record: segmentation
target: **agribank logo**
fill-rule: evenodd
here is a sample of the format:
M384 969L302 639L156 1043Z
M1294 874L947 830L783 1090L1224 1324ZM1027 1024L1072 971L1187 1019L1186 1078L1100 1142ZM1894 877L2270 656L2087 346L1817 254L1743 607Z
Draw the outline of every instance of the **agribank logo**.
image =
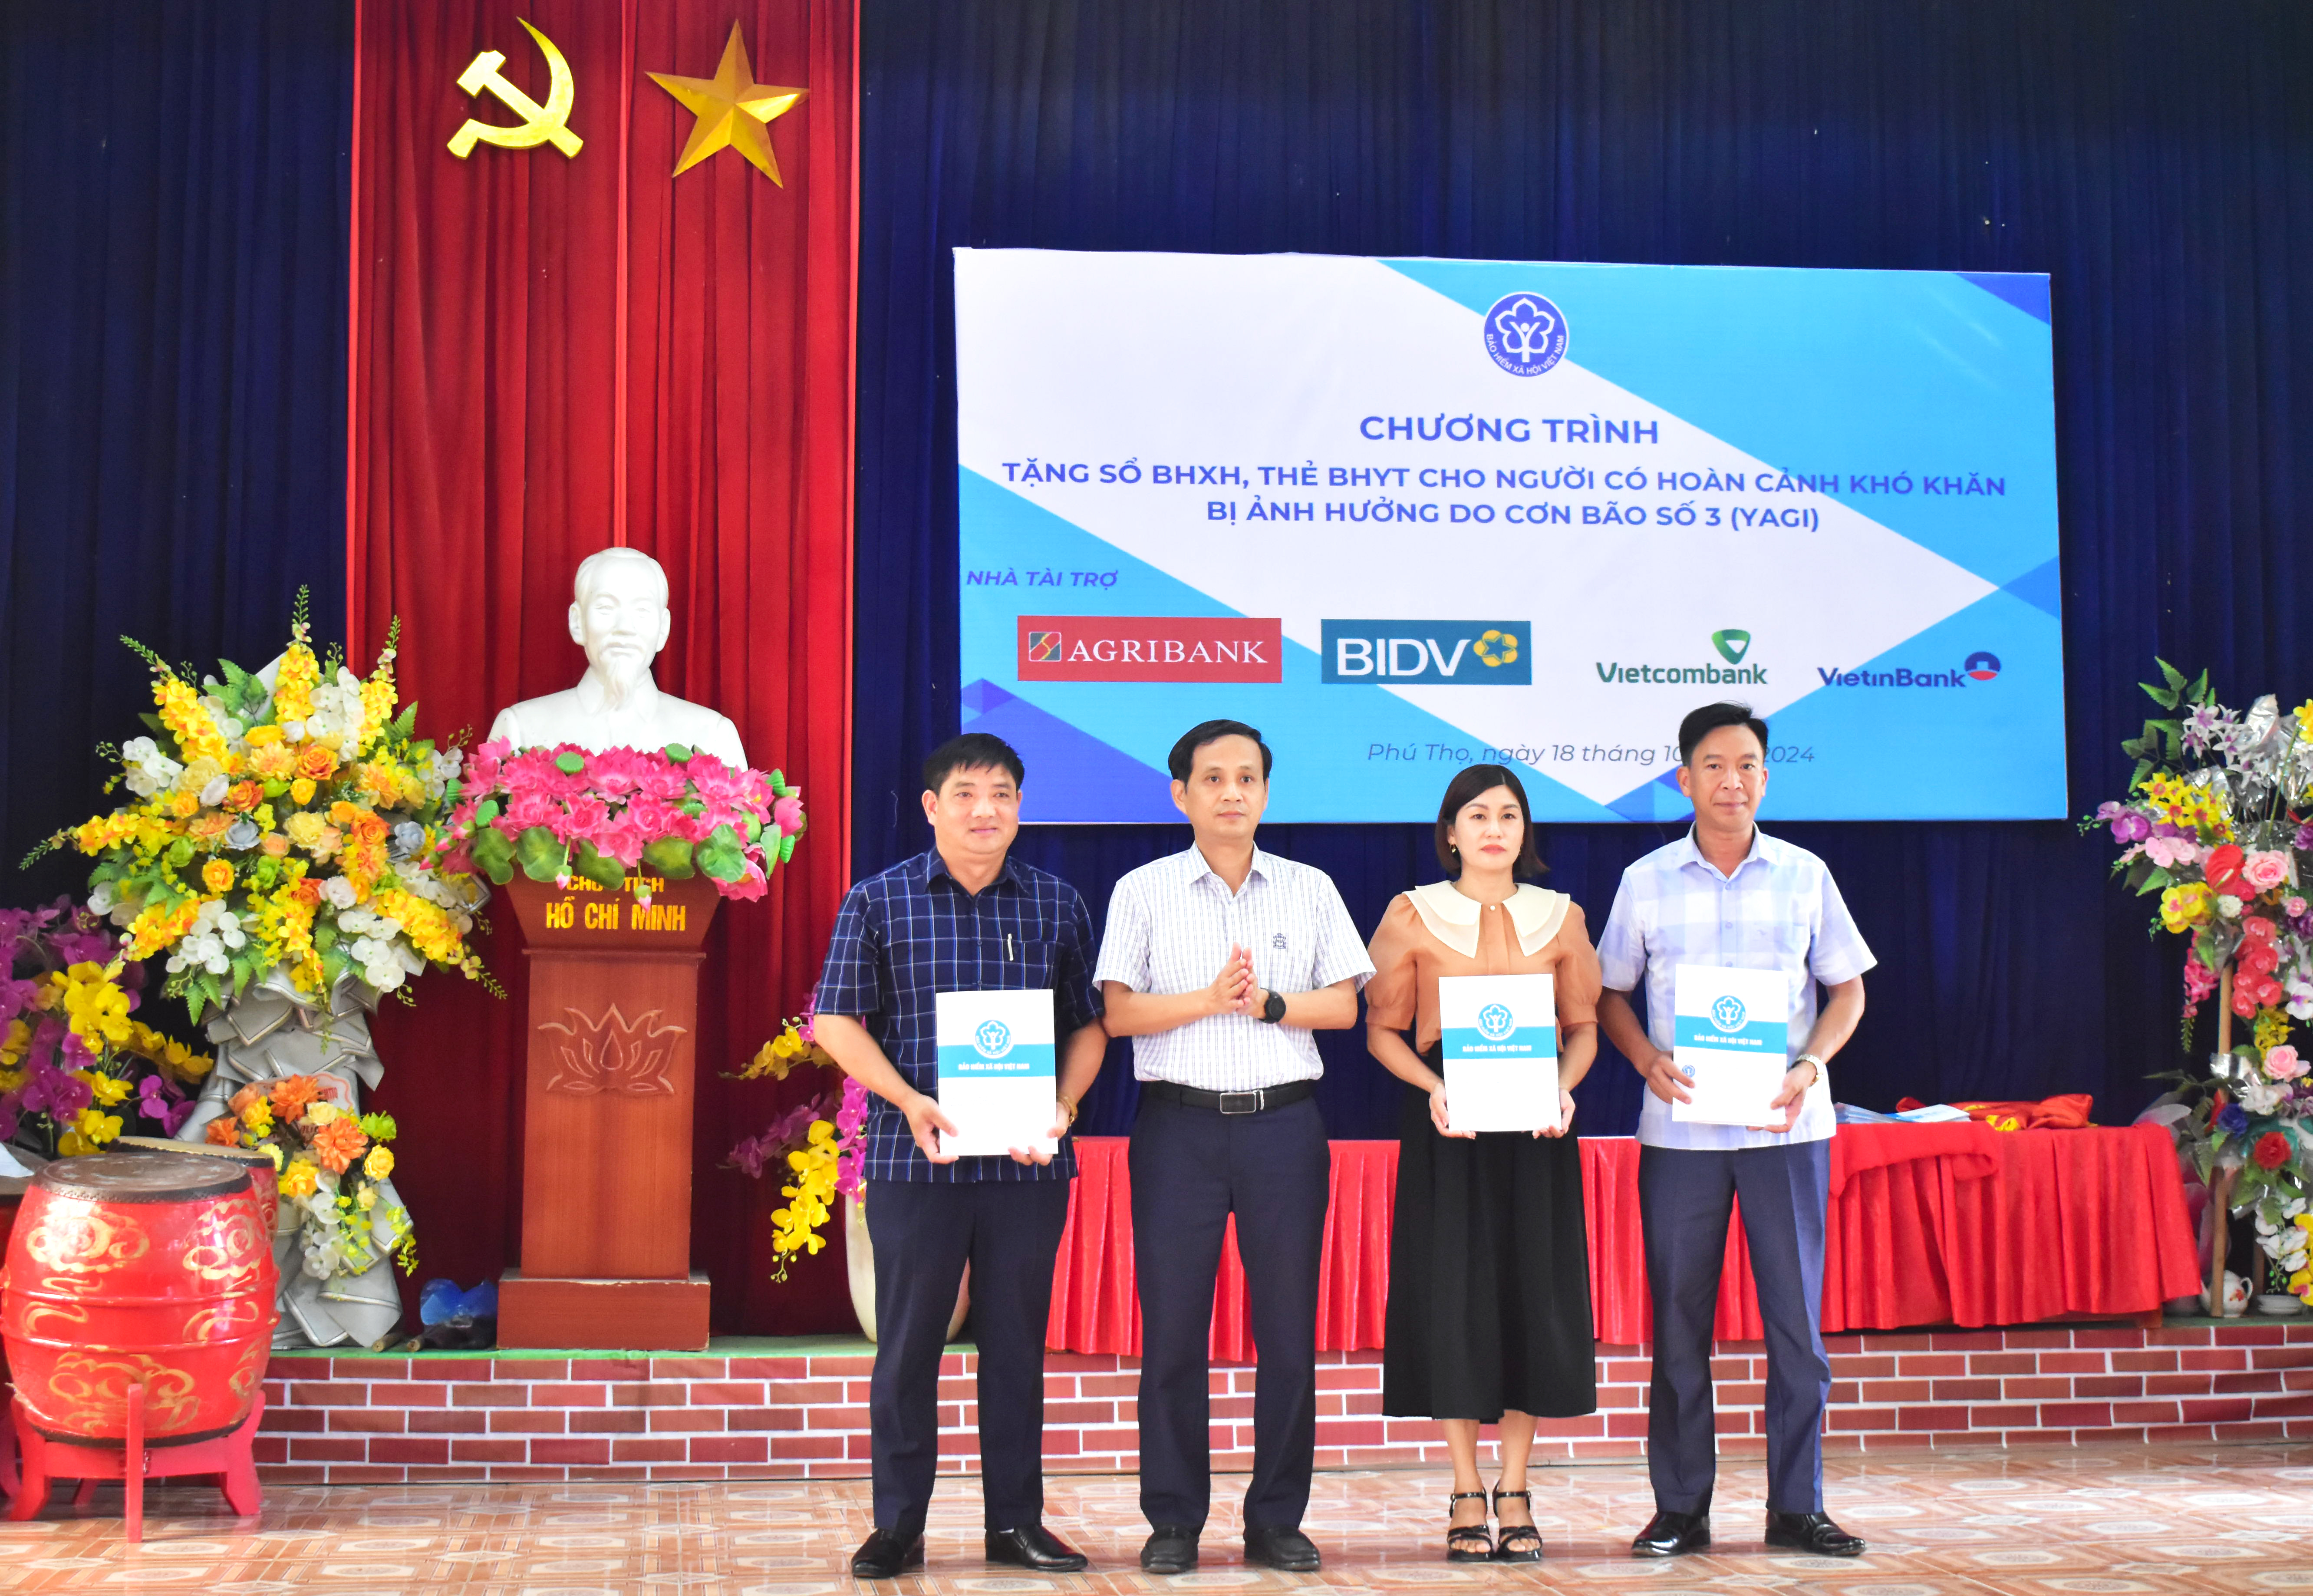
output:
M1093 681L1277 683L1281 681L1281 621L1276 618L1211 617L1020 616L1017 624L1019 681Z
M1486 351L1499 366L1516 376L1529 377L1546 373L1564 357L1568 344L1568 326L1564 317L1552 302L1536 293L1514 293L1497 301L1487 312L1482 323Z
M1594 664L1601 683L1610 684L1749 685L1763 685L1769 682L1766 666L1742 664L1754 640L1752 632L1737 628L1726 628L1711 633L1709 640L1727 666L1712 665L1668 665L1598 661Z
M1970 654L1959 670L1924 668L1904 666L1849 671L1842 667L1816 667L1823 687L1884 689L1966 689L1971 683L1984 683L1996 680L2001 673L2001 663L1996 655L1982 650Z
M1384 680L1412 684L1532 685L1531 628L1528 622L1495 621L1325 620L1321 622L1322 682L1332 684L1364 684Z

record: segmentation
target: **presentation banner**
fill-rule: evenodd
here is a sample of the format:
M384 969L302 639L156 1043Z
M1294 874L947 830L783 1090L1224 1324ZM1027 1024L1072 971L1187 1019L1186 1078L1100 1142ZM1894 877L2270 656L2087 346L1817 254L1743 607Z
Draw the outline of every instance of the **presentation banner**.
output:
M1476 761L1517 766L1543 821L1655 821L1689 814L1674 780L1677 722L1700 703L1737 698L1770 721L1771 818L2054 818L2067 816L2049 286L2041 275L957 250L960 624L964 727L1002 735L1025 756L1024 819L1058 823L1172 819L1165 754L1182 730L1216 716L1259 726L1277 754L1271 821L1427 821L1456 770ZM1937 749L1935 780L1914 780L1921 748Z

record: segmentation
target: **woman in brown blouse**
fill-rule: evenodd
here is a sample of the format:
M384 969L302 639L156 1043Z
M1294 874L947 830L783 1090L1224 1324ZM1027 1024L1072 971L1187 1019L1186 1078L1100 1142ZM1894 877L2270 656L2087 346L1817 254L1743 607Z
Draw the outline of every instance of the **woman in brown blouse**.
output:
M1568 1417L1596 1410L1594 1348L1579 1144L1570 1132L1575 1086L1595 1057L1600 968L1579 909L1563 895L1518 884L1516 877L1541 869L1520 779L1500 764L1467 767L1449 784L1436 826L1437 854L1456 879L1418 888L1394 900L1370 945L1376 974L1367 988L1368 1051L1405 1083L1385 1336L1384 1413L1440 1419L1455 1468L1447 1555L1450 1561L1534 1561L1543 1555L1526 1477L1536 1415ZM1549 973L1553 978L1559 1045L1559 1124L1534 1133L1451 1133L1440 1059L1439 977ZM1489 1500L1478 1470L1479 1427L1499 1422L1501 1472L1490 1504L1501 1527L1498 1548L1488 1529Z

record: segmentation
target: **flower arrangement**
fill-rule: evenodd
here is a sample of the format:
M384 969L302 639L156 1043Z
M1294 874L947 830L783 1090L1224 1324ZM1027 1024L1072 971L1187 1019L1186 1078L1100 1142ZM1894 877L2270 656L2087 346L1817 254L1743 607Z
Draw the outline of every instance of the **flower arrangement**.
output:
M467 765L461 798L452 818L452 836L476 868L504 886L518 867L530 879L566 885L574 874L615 891L643 868L665 879L707 875L725 897L748 900L764 895L770 869L788 860L806 824L800 793L779 773L733 768L713 755L674 744L658 754L622 748L592 752L571 745L516 751L506 738L483 744Z
M395 631L366 679L346 668L336 648L318 658L310 641L306 593L300 591L288 648L275 664L253 674L226 661L196 687L191 666L178 670L131 639L123 639L152 666L156 713L145 718L153 733L106 752L122 766L106 790L125 785L131 800L53 838L40 851L66 844L95 860L89 907L121 928L120 950L131 962L166 955L164 991L184 999L196 1020L277 966L316 997L350 974L385 992L430 966L455 969L497 990L465 942L482 892L472 875L441 869L441 812L461 770L462 751L413 737L414 705L396 717Z
M2242 714L2215 701L2205 672L2193 681L2162 660L2163 685L2142 688L2167 714L2123 747L2138 761L2126 798L2104 803L2082 827L2105 826L2123 851L2114 867L2141 895L2160 895L2154 928L2188 938L2183 973L2185 1045L2203 1002L2218 999L2219 1040L2206 1077L2182 1071L2167 1076L2185 1108L2174 1130L2212 1191L2234 1212L2254 1210L2261 1248L2292 1294L2313 1303L2309 1188L2313 1188L2313 1071L2292 1041L2298 1023L2313 1018L2313 912L2304 882L2313 865L2313 828L2297 810L2313 793L2313 701L2288 713L2268 694ZM2234 1020L2248 1021L2248 1040L2233 1044Z
M270 1152L277 1171L281 1204L298 1216L303 1273L321 1281L361 1274L390 1252L405 1274L414 1273L417 1264L414 1232L407 1212L384 1184L394 1166L394 1154L387 1145L398 1132L390 1114L356 1114L334 1101L339 1083L324 1077L293 1075L246 1085L229 1100L229 1113L210 1122L205 1134L211 1144Z
M0 940L7 955L0 968L0 1139L43 1157L79 1156L101 1151L136 1120L138 1129L172 1135L192 1110L189 1094L212 1069L212 1059L131 1018L142 1002L145 966L118 958L118 939L95 914L62 899L42 909L0 911Z
M757 1179L780 1161L793 1173L793 1183L779 1187L789 1204L773 1212L774 1282L785 1283L790 1260L797 1254L814 1255L826 1245L821 1232L838 1194L860 1197L864 1191L865 1124L867 1110L866 1089L847 1076L839 1089L818 1095L777 1117L764 1131L734 1145L726 1162ZM809 1006L803 1016L787 1021L780 1034L764 1045L734 1079L784 1080L798 1065L840 1068L813 1036L814 1013Z

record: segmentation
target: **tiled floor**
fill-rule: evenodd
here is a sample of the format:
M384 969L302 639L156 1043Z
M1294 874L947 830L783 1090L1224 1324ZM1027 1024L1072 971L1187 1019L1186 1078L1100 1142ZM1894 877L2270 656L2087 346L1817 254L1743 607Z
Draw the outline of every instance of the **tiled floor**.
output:
M1140 1574L1135 1480L1113 1476L1054 1477L1048 1522L1095 1559L1086 1575L1042 1578L981 1563L977 1480L942 1480L933 1512L928 1573L889 1586L893 1594L1192 1591L1624 1590L1656 1595L1750 1589L1853 1596L2089 1592L2313 1592L2313 1445L2065 1449L1833 1460L1829 1507L1874 1548L1852 1563L1769 1553L1759 1541L1761 1493L1756 1466L1733 1466L1722 1477L1713 1553L1668 1563L1637 1563L1624 1554L1650 1503L1642 1470L1625 1467L1553 1468L1537 1475L1537 1511L1548 1539L1548 1561L1522 1568L1446 1565L1435 1554L1447 1477L1426 1470L1320 1474L1306 1527L1326 1555L1323 1574L1288 1577L1244 1566L1230 1537L1243 1477L1224 1476L1200 1571L1168 1581ZM217 1596L330 1592L341 1596L566 1596L665 1592L796 1596L850 1591L845 1559L870 1523L864 1480L817 1483L274 1488L256 1522L215 1517L215 1493L180 1486L154 1491L145 1545L121 1544L117 1487L106 1487L84 1517L60 1507L31 1524L0 1523L0 1592L186 1590Z

